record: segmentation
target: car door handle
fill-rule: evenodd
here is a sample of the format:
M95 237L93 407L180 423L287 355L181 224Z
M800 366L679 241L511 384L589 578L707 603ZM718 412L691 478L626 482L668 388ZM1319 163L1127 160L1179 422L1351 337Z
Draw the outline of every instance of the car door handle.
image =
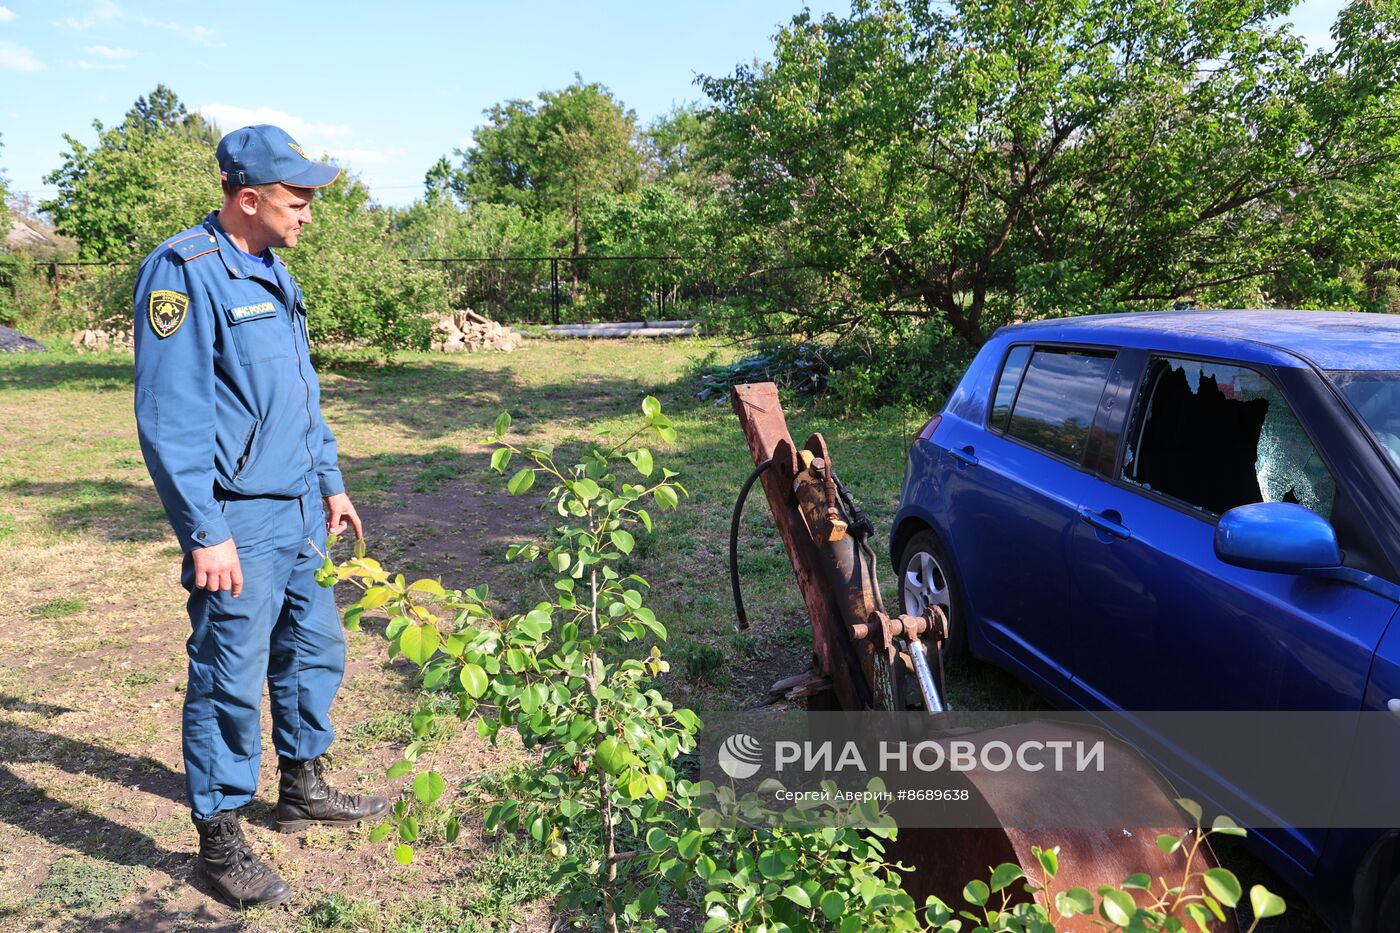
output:
M949 454L961 463L968 466L974 466L978 464L978 459L974 454L975 447L968 445L961 449L955 448L949 448Z
M1119 514L1111 510L1105 513L1094 512L1086 508L1079 508L1078 513L1082 521L1098 529L1119 539L1127 539L1131 537L1131 530L1121 523Z

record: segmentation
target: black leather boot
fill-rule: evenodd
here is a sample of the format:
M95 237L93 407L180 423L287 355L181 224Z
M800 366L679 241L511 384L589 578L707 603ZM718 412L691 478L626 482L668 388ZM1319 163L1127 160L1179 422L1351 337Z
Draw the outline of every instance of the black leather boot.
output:
M380 796L347 795L328 786L322 777L323 765L320 757L305 762L279 757L280 782L276 824L278 830L285 833L299 832L313 823L336 825L352 825L365 819L383 816L388 810L387 800Z
M235 810L220 812L207 821L193 820L199 835L198 868L221 899L239 909L281 904L291 896L291 888L251 850L243 835L238 815Z

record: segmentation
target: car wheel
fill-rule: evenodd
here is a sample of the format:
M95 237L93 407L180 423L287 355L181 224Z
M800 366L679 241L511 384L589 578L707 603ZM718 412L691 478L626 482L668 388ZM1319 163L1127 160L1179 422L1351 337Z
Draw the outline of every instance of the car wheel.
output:
M944 658L962 657L967 651L966 621L961 606L961 597L951 564L941 544L931 531L924 530L915 534L907 541L899 558L899 595L903 613L920 617L931 604L941 607L948 619L949 637L943 648Z

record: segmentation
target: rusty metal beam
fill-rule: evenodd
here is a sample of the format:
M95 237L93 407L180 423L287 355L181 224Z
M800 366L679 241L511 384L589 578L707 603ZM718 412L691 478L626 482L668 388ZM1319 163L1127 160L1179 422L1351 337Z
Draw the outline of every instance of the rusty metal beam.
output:
M860 668L843 620L838 599L825 580L817 550L795 501L793 486L800 469L796 446L791 439L779 400L777 387L772 383L737 385L731 395L732 406L742 426L755 466L771 459L773 464L760 478L775 524L786 548L811 623L816 670L829 678L843 708L856 710L870 707L870 689Z

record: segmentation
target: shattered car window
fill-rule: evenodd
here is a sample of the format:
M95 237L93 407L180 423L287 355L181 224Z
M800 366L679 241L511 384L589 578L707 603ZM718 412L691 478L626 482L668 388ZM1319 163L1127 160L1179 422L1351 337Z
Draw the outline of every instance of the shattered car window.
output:
M1152 361L1129 434L1122 474L1123 479L1218 516L1236 506L1258 502L1294 502L1330 518L1336 484L1281 392L1264 375L1245 367L1194 360L1157 358Z

